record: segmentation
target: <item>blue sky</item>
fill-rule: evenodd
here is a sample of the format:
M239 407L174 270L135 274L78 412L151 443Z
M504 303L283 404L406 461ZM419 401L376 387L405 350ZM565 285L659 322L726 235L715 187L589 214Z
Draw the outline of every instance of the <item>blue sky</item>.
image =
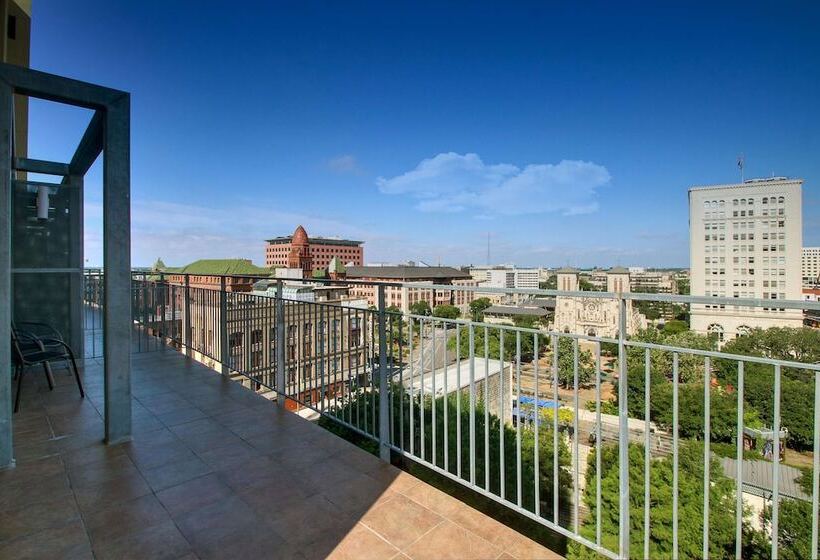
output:
M804 245L820 244L820 39L817 28L819 5L774 3L582 3L487 4L471 2L409 3L387 9L384 3L244 2L240 11L227 2L131 2L38 0L33 7L32 67L129 91L132 95L132 263L144 266L160 256L170 265L208 257L246 257L262 262L265 238L290 233L299 222L312 234L364 239L366 260L374 262L413 260L454 265L485 262L489 232L492 261L529 265L688 265L687 187L738 180L736 157L745 154L746 177L784 175L804 178ZM90 115L40 102L31 107L31 156L68 160ZM87 177L86 250L89 265L100 262L100 165Z

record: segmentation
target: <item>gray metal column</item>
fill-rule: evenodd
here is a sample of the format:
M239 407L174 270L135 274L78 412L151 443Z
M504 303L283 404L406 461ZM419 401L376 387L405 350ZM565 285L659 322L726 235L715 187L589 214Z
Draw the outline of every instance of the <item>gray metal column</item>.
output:
M130 301L131 294L130 229L130 98L128 94L123 94L109 105L105 112L104 139L103 198L104 266L104 381L105 403L105 440L109 445L129 440L131 436L131 391L130 362L132 325Z
M12 88L0 80L0 298L0 352L0 469L14 466L12 418L12 386L10 340L10 326L12 318L11 278L11 232L12 210L11 204L12 182L11 169L13 122Z
M70 333L70 345L78 357L84 356L84 347L83 316L84 312L83 289L84 280L83 276L84 258L84 177L77 175L69 175L65 182L68 186L70 220L69 235L70 260L69 266L78 270L70 274L70 320L71 324Z
M387 365L387 349L385 291L385 285L378 285L378 308L379 386L379 442L380 458L386 462L390 462L390 436L389 432L390 420L388 370Z

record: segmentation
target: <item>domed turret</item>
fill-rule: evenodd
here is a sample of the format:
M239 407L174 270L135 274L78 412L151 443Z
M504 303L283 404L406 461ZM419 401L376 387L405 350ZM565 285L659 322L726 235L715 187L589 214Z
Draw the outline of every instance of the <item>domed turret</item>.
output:
M292 245L309 245L308 236L305 229L300 224L296 229L294 233L291 241Z
M310 251L309 240L305 229L300 224L296 229L291 240L291 247L288 257L288 268L298 268L303 270L303 277L310 277L312 273L312 260Z

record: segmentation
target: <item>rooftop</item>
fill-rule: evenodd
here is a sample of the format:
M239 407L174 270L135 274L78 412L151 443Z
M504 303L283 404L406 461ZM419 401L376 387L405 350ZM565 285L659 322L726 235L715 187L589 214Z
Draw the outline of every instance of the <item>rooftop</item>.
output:
M738 183L707 185L698 185L690 187L689 191L695 191L715 189L744 188L746 187L767 186L774 184L784 185L789 184L802 185L804 179L798 178L773 177L771 178L759 178L751 179Z
M271 268L265 267L260 267L253 264L250 259L201 259L181 267L167 267L162 271L168 273L210 275L268 275L272 272Z
M442 266L421 266L395 265L393 266L356 266L348 267L346 273L348 278L372 278L398 280L423 280L427 279L464 278L471 278L470 274L452 267Z
M360 246L365 242L356 240L350 240L332 237L312 236L308 236L308 243L331 245L354 246ZM265 240L268 244L276 244L291 243L293 236L290 235L286 236L281 236Z

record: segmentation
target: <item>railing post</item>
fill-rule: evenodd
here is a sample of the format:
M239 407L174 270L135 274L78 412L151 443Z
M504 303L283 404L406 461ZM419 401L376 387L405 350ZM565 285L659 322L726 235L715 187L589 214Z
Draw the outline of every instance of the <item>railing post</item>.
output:
M193 356L192 345L191 305L190 290L190 279L188 274L185 274L184 279L184 285L183 302L184 306L182 323L183 327L183 344L185 347L185 352L188 357Z
M158 288L160 300L161 326L161 341L164 343L167 336L167 324L166 311L167 289L164 278L164 274L160 271L159 278L159 283Z
M388 395L389 391L387 359L386 318L385 293L385 285L378 285L378 320L379 354L379 439L380 457L383 461L390 462L389 416L390 412Z
M226 279L224 275L220 277L220 305L219 322L220 344L220 352L221 374L225 376L229 375L231 369L229 366L231 354L228 345L228 322L227 318L228 308L227 302ZM250 344L250 333L248 333L247 341L242 341L247 348Z
M275 389L277 393L277 399L284 407L286 399L286 383L285 360L285 305L283 297L283 281L278 279L277 283L275 303L275 357L276 361L275 376Z
M625 559L629 558L629 536L630 524L629 501L629 480L628 463L629 459L628 446L629 441L627 397L628 393L627 378L627 355L625 342L627 335L627 301L622 294L618 294L619 307L618 350L619 377L618 384L619 419L619 483L620 489L619 516L619 557Z

